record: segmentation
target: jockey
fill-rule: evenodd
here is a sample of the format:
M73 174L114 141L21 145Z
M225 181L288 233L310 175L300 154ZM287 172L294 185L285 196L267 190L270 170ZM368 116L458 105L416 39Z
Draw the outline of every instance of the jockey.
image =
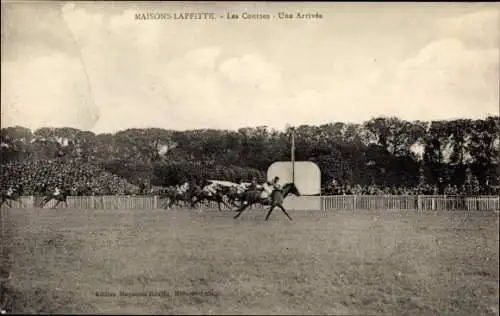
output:
M9 188L6 193L8 197L9 196L12 196L14 194L14 190L12 186L10 187Z
M46 194L47 192L47 185L45 183L41 183L43 184L39 185L39 189L42 194Z
M189 187L189 183L187 182L186 182L181 186L180 187L180 191L183 193L187 191L188 191Z
M212 184L205 186L203 190L208 194L206 195L212 196L216 194L217 193L216 186L216 185L212 183Z
M276 190L280 190L282 189L281 184L279 184L280 177L276 176L271 183L271 184L275 191Z
M247 185L246 187L245 183L240 183L236 186L235 186L237 194L240 194L246 191L247 189Z
M281 186L279 184L279 177L275 177L271 182L268 181L264 183L263 188L264 186L264 190L262 191L261 198L265 198L263 199L269 198L274 190L280 190L281 188Z
M182 194L182 192L180 187L178 184L175 186L175 190L176 194Z
M249 187L250 190L257 189L258 185L257 181L255 177L252 177L251 183Z
M57 196L61 194L61 192L59 188L59 186L56 186L54 191L54 195Z

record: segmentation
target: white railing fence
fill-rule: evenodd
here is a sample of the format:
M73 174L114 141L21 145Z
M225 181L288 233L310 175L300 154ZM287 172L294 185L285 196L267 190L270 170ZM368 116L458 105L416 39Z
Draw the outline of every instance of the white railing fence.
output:
M158 196L147 196L125 195L115 195L113 196L68 196L66 201L69 208L94 209L159 209L168 208L169 203L169 199L163 199ZM9 201L12 207L17 208L41 208L44 197L42 196L22 196L19 201ZM203 207L214 208L218 208L218 203L210 201L206 201L202 203ZM57 200L52 200L42 206L45 208L51 208L57 205ZM181 201L181 202L173 206L173 208L189 208L188 204ZM59 202L57 208L62 208L66 207L65 202ZM262 205L259 204L253 205L250 207L256 209L262 208ZM5 202L1 207L8 207ZM200 204L197 204L197 208L200 208ZM227 209L223 205L221 209Z
M500 211L500 196L478 196L474 197L414 195L365 196L361 195L338 195L336 196L304 196L298 197L292 196L285 198L284 207L291 210L379 210L383 209L396 210L448 211L453 210L486 211ZM159 209L166 208L168 201L156 196L134 196L68 196L67 201L68 207L72 208L93 209ZM16 201L10 201L13 208L40 208L43 197L36 196L23 196L20 200L22 205ZM216 202L206 202L204 207L219 208ZM52 200L43 207L50 208L55 206L56 201ZM261 209L262 205L258 204L250 208ZM58 207L66 207L61 201ZM5 203L2 207L7 207Z
M437 211L460 210L477 210L492 211L500 209L500 196L482 196L470 197L427 195L398 195L376 196L370 196L341 195L337 196L321 196L321 210L359 209L364 209L368 210L377 209L404 210L420 210L424 211L431 210Z

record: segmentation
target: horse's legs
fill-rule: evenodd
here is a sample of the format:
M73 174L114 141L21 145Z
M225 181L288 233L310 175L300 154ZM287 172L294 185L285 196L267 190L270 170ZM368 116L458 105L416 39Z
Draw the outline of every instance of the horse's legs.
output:
M196 207L196 200L194 197L190 199L189 204L191 209L195 209Z
M65 197L64 201L66 208L68 207L67 200Z
M193 198L193 200L191 202L191 208L195 209L197 204L198 202L199 204L199 202L198 198Z
M220 199L219 205L219 209L221 209L220 207L220 203L222 203L225 207L227 209L231 209L231 208L224 200L222 196Z
M61 201L59 200L57 200L57 203L51 208L54 209L58 206Z
M278 204L278 206L284 213L289 219L291 222L292 220L292 219L285 209L281 204Z
M246 210L250 205L250 204L251 203L245 204L241 207L239 207L241 208L235 211L239 213L233 218L236 219L239 217L240 217L244 210Z
M276 205L271 205L271 206L265 219L267 221L270 216Z
M227 206L224 201L223 197L220 196L216 198L216 202L218 203L219 211L223 211L222 210L221 204L225 206L226 208Z

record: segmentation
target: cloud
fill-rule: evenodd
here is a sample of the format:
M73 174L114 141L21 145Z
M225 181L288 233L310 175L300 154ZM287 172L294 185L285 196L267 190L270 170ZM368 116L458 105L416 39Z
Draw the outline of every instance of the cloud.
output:
M59 16L57 23L49 26L51 19L38 19L36 23L22 29L22 39L11 53L8 62L2 61L2 121L35 127L49 124L66 125L106 132L127 128L153 126L178 129L205 128L238 128L244 126L266 125L282 129L285 124L318 124L335 121L361 122L375 115L398 115L408 119L432 119L459 116L476 117L498 109L498 49L490 36L495 18L490 11L441 20L436 26L430 21L416 30L411 24L400 32L387 17L373 14L373 25L364 29L357 24L354 29L348 12L339 14L335 8L325 9L325 19L314 23L314 33L309 23L295 21L293 27L283 21L258 24L240 21L216 21L203 23L199 21L136 21L133 16L142 10L128 7L95 9L78 4L66 4ZM49 38L64 39L60 45L47 45L28 34L31 26L34 34L53 33ZM415 53L413 45L407 45L409 31L419 35L419 40L411 42L416 46L433 37ZM177 10L177 6L166 5L156 11ZM16 21L38 12L21 12ZM77 115L88 118L80 120Z
M479 48L493 49L498 48L500 31L499 11L497 7L496 9L483 10L476 12L464 14L440 20L437 24L437 35L440 37L450 37L458 39L467 45Z
M131 96L111 99L107 97L100 98L103 109L100 120L94 128L95 131L118 129L122 126L156 126L179 129L188 128L218 128L222 126L229 128L235 128L254 123L248 121L249 113L252 119L265 113L262 123L270 123L270 114L276 106L276 101L281 94L280 83L280 73L270 64L260 57L246 56L219 60L222 48L214 46L210 46L187 51L182 54L173 56L161 62L142 60L133 74L117 78L116 72L100 73L99 78L100 82L113 81L114 91L132 91Z
M91 128L98 119L99 111L95 108L92 100L88 98L88 85L78 60L63 54L53 54L43 57L37 57L30 60L4 62L1 69L2 83L2 125L17 123L32 128L37 128L41 126L75 126L85 129Z
M265 61L262 56L255 54L247 54L238 58L232 58L225 61L220 65L219 70L226 78L232 82L256 87L264 90L277 89L282 82L282 77L281 72L278 67Z
M221 54L221 47L206 47L198 49L188 52L184 57L186 62L192 67L203 69L207 69L212 70L215 68L216 62L217 57Z
M417 55L400 64L395 74L396 82L392 89L392 97L400 99L400 104L404 104L406 109L413 109L413 115L427 118L436 117L476 117L488 114L498 113L498 82L499 78L498 49L467 49L462 42L455 39L444 39L427 44Z
M66 3L61 10L62 16L64 21L72 32L80 37L81 36L87 34L91 34L102 27L104 22L104 14L88 14L84 9L76 8L73 3Z
M390 79L387 83L388 88L380 90L379 95L386 94L379 102L387 105L384 111L388 114L398 115L409 118L416 117L422 120L445 119L461 117L479 118L488 115L498 115L499 90L498 83L500 78L499 69L499 21L498 10L483 10L476 12L463 14L440 20L436 23L434 40L422 47L418 53L398 64Z
M101 118L94 128L95 131L116 130L123 126L138 127L143 126L158 126L168 128L215 128L223 126L233 129L249 123L245 105L258 112L264 112L266 106L270 109L276 105L275 99L281 83L281 74L277 67L268 62L260 54L248 54L231 58L221 59L222 47L214 45L184 50L171 48L178 36L169 37L174 25L168 27L158 23L138 22L133 19L135 11L127 10L106 20L96 18L82 9L74 10L70 8L65 14L82 46L82 54L87 61L87 70L91 75L95 88L94 92L101 110ZM119 98L119 94L129 95ZM260 96L255 96L257 89ZM104 42L102 34L106 34ZM103 50L103 45L109 49Z
M12 3L2 3L2 25L1 29L2 35L2 61L17 60L23 58L33 58L57 52L64 52L70 55L75 54L74 44L72 39L69 35L67 28L58 10L60 4L56 2L49 5L30 5L27 3L20 3L16 4Z

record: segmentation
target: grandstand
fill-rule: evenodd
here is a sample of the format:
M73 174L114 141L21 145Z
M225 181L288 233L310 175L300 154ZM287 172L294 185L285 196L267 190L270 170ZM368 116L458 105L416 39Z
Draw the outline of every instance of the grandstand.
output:
M65 159L59 158L50 160L42 159L30 159L19 161L13 161L1 166L2 184L2 190L14 185L22 185L24 190L23 195L37 195L45 193L45 188L52 189L56 186L61 186L69 189L73 195L125 195L137 192L138 187L128 182L124 179L105 170L95 165L79 159Z

